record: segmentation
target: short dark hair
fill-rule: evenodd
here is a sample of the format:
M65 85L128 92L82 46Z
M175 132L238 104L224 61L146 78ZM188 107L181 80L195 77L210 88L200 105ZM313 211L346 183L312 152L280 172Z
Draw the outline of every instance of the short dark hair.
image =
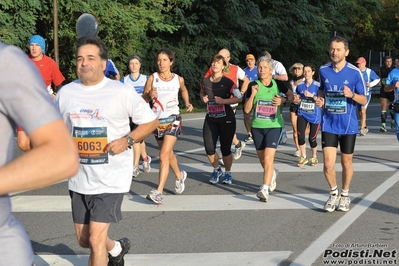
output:
M89 45L89 44L97 46L99 49L100 50L99 53L100 58L107 61L108 59L108 49L107 47L99 38L95 37L86 36L78 39L76 43L76 58L77 56L77 52L80 47L84 45Z
M224 57L221 55L217 54L213 56L211 60L211 64L218 61L222 60L224 66L227 66L227 62L226 62Z
M315 67L314 69L313 65L309 64L304 64L303 69L306 67L309 67L314 73L315 71Z
M332 38L331 39L330 44L335 41L336 42L343 42L344 44L345 51L346 50L350 49L349 48L349 44L348 42L344 37L340 36L336 36Z

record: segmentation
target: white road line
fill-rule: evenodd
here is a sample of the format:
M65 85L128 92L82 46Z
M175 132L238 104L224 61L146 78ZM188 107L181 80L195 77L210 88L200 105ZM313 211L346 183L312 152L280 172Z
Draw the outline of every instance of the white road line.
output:
M352 209L341 218L337 221L325 232L316 240L301 254L294 260L291 266L303 266L312 265L323 252L343 233L351 226L353 222L361 216L371 205L377 201L377 199L396 183L399 181L399 172L389 178L366 196L358 203L354 206L352 206Z
M290 257L291 251L270 251L268 252L237 252L215 253L196 253L164 254L128 254L124 256L125 265L146 266L151 265L174 266L202 266L206 265L221 266L234 266L251 265L255 266L276 265ZM51 265L64 266L74 266L87 265L88 261L88 255L36 255L34 259L34 266L47 266Z
M162 205L157 205L147 200L145 195L125 195L122 207L122 212L144 212L187 211L227 211L250 210L271 210L294 209L322 209L327 196L327 194L287 194L271 193L268 203L260 202L254 194L238 195L166 195ZM70 201L69 196L12 196L12 212L71 212ZM352 200L363 195L360 193L353 193L350 195Z
M399 167L399 163L384 162L382 163L353 163L353 168L355 172L384 172L395 171ZM293 158L292 162L286 163L275 163L273 167L277 169L281 172L320 172L322 175L323 169L323 165L324 164L320 163L316 166L311 166L307 165L301 168L296 165L296 159ZM231 170L233 174L236 173L263 173L263 169L260 163L242 163L234 162ZM210 163L179 163L180 170L185 170L188 174L193 173L200 173L207 172L211 173L213 169ZM151 163L151 173L155 173L159 172L159 164ZM340 163L336 163L335 168L338 172L342 171L342 167Z

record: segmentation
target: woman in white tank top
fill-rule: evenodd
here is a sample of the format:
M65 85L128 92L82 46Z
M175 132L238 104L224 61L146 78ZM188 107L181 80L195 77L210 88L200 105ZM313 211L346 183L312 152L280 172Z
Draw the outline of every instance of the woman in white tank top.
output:
M147 195L147 199L157 204L162 204L163 198L163 191L169 172L169 166L175 174L175 194L181 194L185 188L184 182L188 174L179 168L177 159L173 152L173 148L181 131L181 120L179 108L179 100L178 93L180 92L188 112L192 111L193 107L189 100L189 96L188 91L184 83L184 79L176 74L171 72L171 68L175 60L175 55L169 48L161 48L157 54L157 59L158 71L149 76L144 89L143 97L146 101L151 103L153 111L157 114L160 124L154 135L155 135L160 149L159 158L160 162L159 173L159 181L157 189L152 191Z

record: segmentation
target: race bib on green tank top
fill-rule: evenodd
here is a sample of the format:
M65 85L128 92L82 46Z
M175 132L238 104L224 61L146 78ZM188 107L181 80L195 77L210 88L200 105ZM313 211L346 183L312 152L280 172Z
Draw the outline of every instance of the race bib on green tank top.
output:
M279 95L280 92L275 81L272 79L272 86L268 87L264 86L258 79L256 84L258 84L259 90L254 98L253 107L253 116L251 124L252 128L280 128L283 124L281 116L281 108L272 105L272 100L275 95Z

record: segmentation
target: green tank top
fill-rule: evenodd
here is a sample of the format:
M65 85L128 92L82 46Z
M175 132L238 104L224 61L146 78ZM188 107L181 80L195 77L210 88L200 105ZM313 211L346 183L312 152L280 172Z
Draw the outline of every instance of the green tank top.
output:
M275 95L279 95L280 92L275 81L272 79L272 86L268 87L264 86L258 79L256 81L259 87L259 90L254 98L253 105L253 116L251 124L252 128L279 128L283 127L283 120L281 116L281 106L275 107L272 104L272 100Z

